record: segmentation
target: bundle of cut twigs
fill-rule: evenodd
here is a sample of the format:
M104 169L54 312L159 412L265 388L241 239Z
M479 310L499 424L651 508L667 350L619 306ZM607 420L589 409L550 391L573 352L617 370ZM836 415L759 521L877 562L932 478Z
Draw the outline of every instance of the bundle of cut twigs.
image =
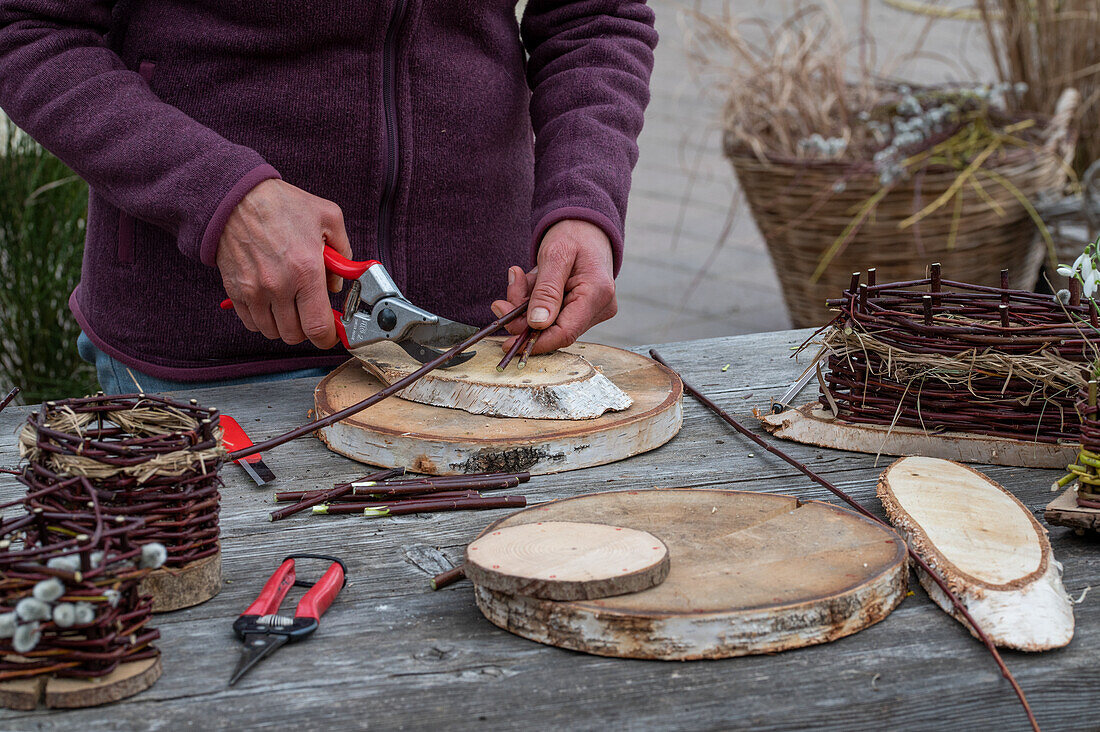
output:
M28 416L20 436L20 450L27 463L19 479L28 489L27 506L51 512L71 512L84 509L88 496L74 487L71 477L83 478L92 489L104 511L111 515L142 518L143 526L131 537L138 543L158 542L168 549L168 567L180 567L218 552L220 487L218 470L224 458L217 410L147 395L99 396L45 403L39 411ZM84 533L91 533L92 526L83 526Z
M45 488L44 492L72 490L84 498L81 510L45 510L40 507L0 521L0 681L49 674L81 678L101 677L113 672L121 663L154 657L159 653L151 644L160 634L149 626L152 599L139 593L139 583L149 572L162 564L167 553L161 544L140 544L136 538L144 524L140 518L107 515L87 477L74 476ZM6 508L27 499L20 499L0 507Z
M1080 441L1081 427L1075 404L1100 347L1100 323L1094 303L1082 306L1078 281L1061 297L1009 289L1005 270L1000 288L943 280L937 263L925 279L877 285L873 270L865 283L856 272L842 298L828 302L841 310L824 334L823 345L830 352L820 402L848 422L971 433L1049 443Z

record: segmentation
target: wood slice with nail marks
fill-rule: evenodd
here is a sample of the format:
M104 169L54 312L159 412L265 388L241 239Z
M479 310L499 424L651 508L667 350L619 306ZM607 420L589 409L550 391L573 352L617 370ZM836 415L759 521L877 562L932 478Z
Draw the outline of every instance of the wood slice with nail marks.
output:
M474 414L535 419L572 420L593 419L608 411L623 411L631 406L631 398L575 350L565 349L531 357L522 370L515 361L502 371L496 370L500 359L502 338L486 338L477 348L476 355L468 361L455 367L435 370L396 394L401 398L419 403L462 410ZM365 369L388 385L414 372L422 365L394 343L384 341L363 349L357 353Z
M644 591L595 600L553 601L500 592L475 584L475 599L483 614L496 625L531 640L597 655L664 660L689 660L774 652L833 640L858 631L885 618L905 596L908 576L907 553L900 537L890 529L850 511L820 502L802 502L792 496L708 489L667 489L589 494L530 507L491 525L477 540L502 529L548 521L601 521L650 533L667 545L671 562L665 582Z
M39 676L0 682L0 706L20 710L34 710L41 705L50 708L77 708L92 707L117 701L134 695L152 686L162 674L160 655L151 658L120 664L113 672L103 677L88 679L51 676Z
M1062 468L1075 461L1079 446L1073 445L1044 443L955 432L930 433L910 427L847 423L835 417L815 401L798 408L760 417L764 429L777 437L804 444L863 453L906 456L917 455L976 463L1037 468Z
M1100 531L1100 510L1078 506L1076 486L1074 485L1067 489L1046 507L1044 511L1044 519L1048 524L1067 527L1085 531Z
M682 384L674 373L645 356L616 348L595 344L575 344L567 350L581 353L632 398L633 404L625 411L609 412L591 420L553 420L492 417L392 398L319 431L319 438L335 452L366 463L387 467L405 467L414 472L441 475L489 472L553 473L614 462L657 448L677 434L682 423ZM378 378L368 373L353 358L322 379L313 392L317 419L356 403L383 388Z
M213 555L199 559L180 568L162 567L154 571L144 578L139 586L138 593L152 595L154 614L174 611L203 603L217 595L222 586L221 557L220 551Z
M916 553L938 572L978 624L996 645L1026 651L1039 651L1064 646L1072 640L1074 625L1072 603L1063 586L1061 565L1054 560L1045 530L1023 504L997 483L968 466L937 458L907 457L894 462L880 477L877 492L891 522L899 529ZM921 584L940 607L969 627L942 590L923 572L917 571Z
M539 522L499 528L483 535L467 547L465 570L466 577L478 585L500 592L552 600L575 600L596 599L641 591L660 584L667 577L670 562L668 549L660 539L645 531L597 523L556 521Z

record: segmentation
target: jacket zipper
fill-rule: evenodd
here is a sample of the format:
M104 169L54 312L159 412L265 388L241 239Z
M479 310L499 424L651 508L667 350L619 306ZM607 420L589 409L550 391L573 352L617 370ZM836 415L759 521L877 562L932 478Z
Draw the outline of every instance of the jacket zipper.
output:
M407 0L396 0L384 42L382 75L383 107L385 123L385 140L386 154L378 221L378 253L380 262L392 273L391 258L391 233L394 203L396 195L399 145L396 106L396 79L397 35L405 15Z

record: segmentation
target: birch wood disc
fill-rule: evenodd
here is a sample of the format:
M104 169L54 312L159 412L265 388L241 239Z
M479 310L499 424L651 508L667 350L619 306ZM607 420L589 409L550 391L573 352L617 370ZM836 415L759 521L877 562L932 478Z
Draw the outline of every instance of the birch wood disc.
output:
M892 523L900 530L917 554L939 573L973 618L996 645L1030 652L1068 645L1073 633L1074 621L1071 602L1061 582L1061 566L1054 560L1045 530L1023 504L997 483L970 467L938 458L906 457L894 462L881 476L877 492ZM943 591L922 570L917 572L922 585L937 604L969 627Z
M1077 505L1077 495L1076 486L1072 485L1047 506L1044 512L1044 519L1048 524L1068 527L1084 531L1100 531L1100 510Z
M540 521L532 523L500 528L483 535L466 548L465 576L476 584L501 592L553 600L571 600L594 599L636 592L658 585L666 578L669 570L669 551L662 541L648 532L628 528L595 523Z
M599 493L556 501L525 509L493 524L482 534L541 521L599 521L652 533L666 544L672 562L665 582L641 592L595 600L557 602L496 591L474 583L475 600L483 614L494 624L531 640L598 655L667 660L718 658L779 651L838 639L880 621L905 597L907 582L907 554L901 539L893 531L852 512L821 502L801 502L793 496L704 489L678 489Z
M967 462L1010 466L1063 469L1075 460L1079 449L1078 445L1042 443L957 432L928 433L920 429L898 426L891 428L887 426L848 423L834 417L814 401L801 407L776 414L768 414L761 418L764 429L777 437L805 444L864 453L906 456L917 455Z
M331 450L350 458L381 467L404 467L415 472L440 475L486 472L525 472L545 474L609 463L659 447L678 433L682 422L682 384L674 373L649 358L617 348L591 344L575 344L566 350L581 354L634 400L630 408L587 420L550 420L494 417L391 398L318 432L320 438ZM320 418L354 404L383 388L381 382L362 368L358 359L351 359L320 381L315 391L315 416Z
M139 586L138 593L153 596L153 613L169 612L200 604L214 597L220 591L222 584L221 559L220 552L195 561L179 568L162 567L152 572L143 579Z
M96 706L120 700L138 693L152 686L162 674L160 655L151 658L121 664L112 673L100 678L90 679L67 678L52 676L39 676L0 682L0 706L20 710L34 710L41 704L49 708L79 708Z
M517 368L518 358L502 372L496 367L501 359L503 338L487 338L479 344L473 359L454 367L434 370L399 392L397 397L424 404L459 409L475 414L505 417L578 420L595 418L608 411L620 411L632 405L629 397L576 351L562 350L531 357L524 369ZM422 365L393 342L383 341L356 353L368 371L387 384L392 384L417 370Z

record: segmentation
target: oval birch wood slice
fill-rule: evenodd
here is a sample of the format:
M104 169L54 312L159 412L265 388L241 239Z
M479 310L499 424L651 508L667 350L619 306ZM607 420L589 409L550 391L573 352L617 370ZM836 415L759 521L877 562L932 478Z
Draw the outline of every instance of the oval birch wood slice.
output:
M20 710L35 710L41 703L50 708L79 708L96 706L120 700L138 693L152 686L162 674L160 655L152 658L121 664L112 673L100 678L92 679L67 678L52 676L43 676L0 682L0 706Z
M588 420L547 420L492 417L392 398L318 432L319 438L333 451L359 461L384 467L405 467L411 471L439 475L490 472L552 473L614 462L658 447L676 435L682 423L682 384L675 374L649 358L621 349L595 344L576 344L568 349L582 354L633 399L632 407ZM315 416L322 417L358 402L382 388L381 382L361 368L359 361L353 358L322 379L315 390Z
M478 345L475 357L460 365L431 372L397 393L398 397L423 404L460 409L474 414L537 419L592 419L608 411L621 411L631 406L631 398L575 351L560 350L530 358L525 368L519 369L515 359L503 372L496 370L502 355L500 347L505 338L487 338ZM385 341L373 345L357 354L365 369L389 385L412 373L422 365L394 343Z
M531 640L598 655L665 660L720 658L778 651L835 640L884 619L905 596L908 576L906 549L900 537L891 530L845 509L818 502L802 502L791 496L704 489L675 489L600 493L555 501L526 509L493 524L481 536L497 530L542 521L599 521L652 533L667 545L672 564L665 582L644 591L596 600L558 602L503 593L474 584L475 599L482 613L496 625Z
M886 426L848 423L834 417L814 401L799 408L762 416L761 421L764 429L777 437L814 446L874 454L910 456L919 455L968 462L1009 466L1063 469L1075 460L1079 449L1078 445L1044 443L955 432L929 433L915 428L896 426L892 428Z
M648 532L623 527L584 522L539 522L499 528L483 535L467 547L464 569L466 577L476 584L500 592L553 600L573 600L594 599L642 591L662 583L669 572L669 552L663 542Z
M220 549L216 554L197 560L179 568L162 567L152 572L142 580L137 593L153 596L153 613L164 613L200 604L214 597L220 591L222 584Z
M997 483L972 468L946 460L923 457L906 457L895 462L881 475L877 491L888 516L914 549L944 580L996 645L1027 651L1037 651L1064 646L1071 641L1074 625L1072 603L1061 582L1062 566L1054 560L1045 530L1023 504ZM917 573L922 585L938 605L969 628L942 591L922 572Z

